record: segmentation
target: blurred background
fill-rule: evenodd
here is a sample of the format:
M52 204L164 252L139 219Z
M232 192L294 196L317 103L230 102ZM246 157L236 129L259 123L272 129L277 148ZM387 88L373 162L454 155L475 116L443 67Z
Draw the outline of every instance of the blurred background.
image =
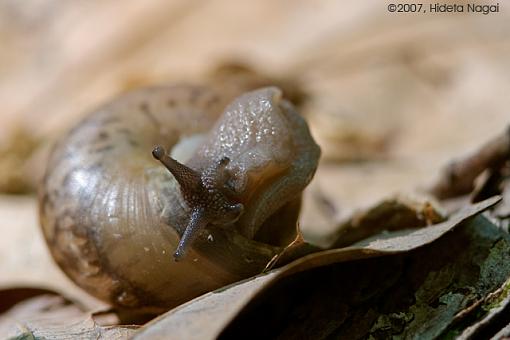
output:
M500 12L486 15L470 13L388 13L388 1L312 1L296 0L264 1L194 0L102 1L0 0L0 233L0 287L18 284L49 286L56 289L71 289L63 275L52 264L38 229L35 187L44 169L47 151L54 140L96 106L124 92L141 86L174 82L226 84L233 78L237 81L253 77L282 86L307 118L313 133L323 150L323 158L316 177L307 192L301 223L303 230L317 242L326 242L336 223L352 211L399 192L409 193L435 179L440 168L451 159L462 156L505 129L510 119L510 2L500 2Z

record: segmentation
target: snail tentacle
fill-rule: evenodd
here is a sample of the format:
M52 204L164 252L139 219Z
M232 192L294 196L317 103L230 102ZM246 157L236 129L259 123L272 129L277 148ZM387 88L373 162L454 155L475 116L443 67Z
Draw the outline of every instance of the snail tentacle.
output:
M197 172L167 155L165 149L161 146L157 146L152 150L153 157L161 162L172 174L180 185L182 191L185 196L192 196L197 192L195 191L200 191L200 176Z
M206 226L208 222L205 216L205 212L203 208L200 207L193 209L190 217L189 222L180 240L176 250L173 255L175 261L177 262L183 259L186 253L188 246L195 240L198 235L199 231Z

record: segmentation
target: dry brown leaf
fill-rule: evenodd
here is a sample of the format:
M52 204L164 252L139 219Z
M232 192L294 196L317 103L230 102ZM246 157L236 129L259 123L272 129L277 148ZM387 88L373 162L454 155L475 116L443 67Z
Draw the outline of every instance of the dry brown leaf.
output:
M15 305L23 301L39 295L59 295L55 292L50 290L37 288L25 287L21 288L1 289L0 292L0 319L2 314L11 308Z
M397 196L383 200L365 210L356 211L353 215L338 225L337 232L330 235L333 244L322 248L333 249L342 248L353 244L358 241L383 232L422 227L429 225L436 224L445 220L444 213L440 211L438 205L431 201L429 197L397 195ZM309 254L318 252L322 250L319 246L310 242L306 242L300 228L298 226L295 240L287 246L283 251L274 257L266 267L267 270L287 264L294 260ZM318 196L323 200L322 204L326 205L324 210L328 209L331 214L333 208L330 202L326 201L326 198Z
M136 326L101 326L94 320L91 314L83 311L77 306L56 293L50 294L44 292L40 295L33 296L16 304L6 312L0 315L0 336L3 338L16 338L37 339L41 338L60 339L124 339L133 334L138 327ZM14 291L4 292L14 294Z
M269 282L278 275L278 270L273 272L253 278L244 281L201 296L162 315L143 326L133 339L145 339L213 339L224 327L253 296Z
M364 211L359 211L339 225L336 235L337 240L331 248L339 248L350 245L369 236L385 231L393 231L403 229L416 228L434 224L444 221L444 217L437 207L434 206L428 198L414 197L398 196L394 198L384 200Z
M351 247L324 251L306 256L271 272L266 275L256 277L220 290L204 295L160 316L143 327L134 339L213 339L245 306L249 301L253 301L266 290L270 289L272 285L288 276L314 268L352 260L407 252L435 241L461 223L494 205L499 201L499 196L465 208L452 216L448 221L417 230L409 230L386 234L363 241Z
M417 229L410 229L393 232L383 233L361 241L349 247L338 249L334 249L312 254L297 260L282 269L284 273L293 273L322 265L365 258L409 251L415 248L431 243L464 221L485 210L497 204L502 198L497 196L473 205L467 206L451 216L448 220L425 228Z
M505 282L510 274L510 237L483 215L479 215L435 241L407 252L396 253L392 256L381 256L323 266L291 275L277 277L266 285L236 316L219 338L233 338L246 334L258 338L263 338L276 336L280 339L309 338L319 339L336 338L382 338L423 339L448 338L466 325L458 327L454 316L479 297L494 296L486 301L493 301L498 294L493 293Z

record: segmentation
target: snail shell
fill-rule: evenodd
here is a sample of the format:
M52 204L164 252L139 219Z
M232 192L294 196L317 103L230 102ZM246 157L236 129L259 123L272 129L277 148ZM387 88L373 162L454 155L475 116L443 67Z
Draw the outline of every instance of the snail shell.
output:
M208 88L195 86L169 86L143 89L129 93L98 109L69 132L53 149L39 193L40 219L44 235L55 260L71 279L93 295L122 308L143 308L157 311L170 308L208 291L259 273L294 232L302 191L314 175L320 153L305 122L275 87L263 88L240 96L225 109L226 103L231 100ZM203 195L215 191L206 185L206 190L187 195L182 182L152 157L151 150L158 145L162 147L154 151L160 158L171 159L163 150L170 150L183 167L202 178L231 192L229 199L237 209L235 218L224 219ZM184 235L203 210L211 212L189 240L184 240ZM171 258L180 241L187 255L176 253L177 262ZM203 209L194 209L200 200Z

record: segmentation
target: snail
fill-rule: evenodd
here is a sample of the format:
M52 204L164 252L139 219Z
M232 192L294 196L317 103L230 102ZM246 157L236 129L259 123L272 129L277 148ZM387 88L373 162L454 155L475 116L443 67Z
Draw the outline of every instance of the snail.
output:
M91 294L120 308L159 311L171 308L203 293L260 273L271 258L278 253L295 232L302 191L313 178L321 150L314 141L304 120L276 87L266 87L245 93L234 99L210 88L193 85L175 85L140 89L126 94L101 107L84 119L57 142L51 154L39 191L40 224L51 253L56 262L73 281Z

